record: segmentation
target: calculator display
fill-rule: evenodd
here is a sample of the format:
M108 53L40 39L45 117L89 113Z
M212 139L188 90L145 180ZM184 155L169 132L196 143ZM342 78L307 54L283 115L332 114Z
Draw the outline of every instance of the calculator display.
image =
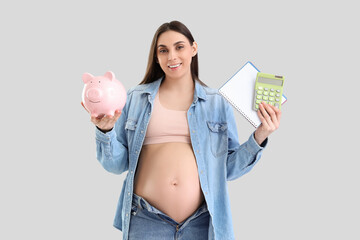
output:
M260 77L258 78L258 82L262 83L275 85L280 86L284 85L283 84L283 80L272 79L268 78Z

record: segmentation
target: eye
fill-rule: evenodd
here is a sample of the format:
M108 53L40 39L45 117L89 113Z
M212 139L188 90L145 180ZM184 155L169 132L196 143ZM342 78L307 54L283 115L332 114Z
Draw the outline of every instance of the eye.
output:
M179 45L177 48L177 49L181 49L185 47L183 45Z
M161 49L160 48L159 53L166 53L168 51L165 49Z

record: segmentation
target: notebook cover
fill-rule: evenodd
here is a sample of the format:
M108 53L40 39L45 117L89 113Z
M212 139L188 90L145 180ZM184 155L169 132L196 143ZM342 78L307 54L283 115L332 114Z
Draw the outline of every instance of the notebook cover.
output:
M241 68L221 87L219 89L220 94L248 120L256 129L261 123L256 111L253 110L252 107L254 95L254 90L257 73L260 71L249 61ZM286 102L287 99L283 94L282 99L282 104Z

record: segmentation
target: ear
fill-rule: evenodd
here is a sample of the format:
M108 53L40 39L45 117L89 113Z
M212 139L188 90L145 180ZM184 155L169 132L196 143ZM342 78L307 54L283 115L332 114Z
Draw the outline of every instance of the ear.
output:
M194 41L192 45L193 50L193 54L192 57L196 56L198 50L198 46L196 42Z
M89 73L84 73L82 77L83 82L86 84L94 78L94 76Z
M107 72L106 72L104 76L110 80L113 81L115 78L115 76L113 72L109 71Z

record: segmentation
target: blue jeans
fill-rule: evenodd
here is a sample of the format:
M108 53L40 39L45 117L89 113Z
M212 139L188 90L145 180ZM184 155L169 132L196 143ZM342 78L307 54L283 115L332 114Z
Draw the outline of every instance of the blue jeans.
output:
M138 239L155 240L190 240L195 239L197 240L208 239L209 224L210 216L205 201L194 214L181 223L177 222L159 210L152 206L143 198L133 193L133 195L129 234L129 240Z

